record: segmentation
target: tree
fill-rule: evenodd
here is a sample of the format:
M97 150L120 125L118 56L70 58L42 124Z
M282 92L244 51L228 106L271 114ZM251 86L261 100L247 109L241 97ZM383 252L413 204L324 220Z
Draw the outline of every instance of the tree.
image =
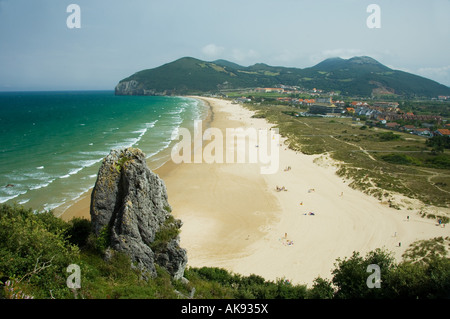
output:
M313 286L308 292L308 298L311 299L333 299L335 291L333 289L331 281L324 279L319 276L314 281Z
M369 298L382 298L384 290L385 290L384 285L385 278L389 278L391 270L395 267L393 254L381 249L377 249L368 253L365 258L361 257L359 252L354 252L350 258L342 260L343 259L338 258L335 264L335 268L332 272L333 276L332 282L337 288L335 298L340 299ZM367 271L369 265L378 265L381 272L381 288L369 288L367 284L367 279L372 274Z

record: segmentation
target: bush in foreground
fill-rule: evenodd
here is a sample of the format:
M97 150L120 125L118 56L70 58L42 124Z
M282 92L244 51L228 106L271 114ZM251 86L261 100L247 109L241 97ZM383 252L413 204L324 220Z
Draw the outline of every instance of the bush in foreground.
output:
M10 206L2 204L0 208L0 298L74 298L113 299L117 298L134 299L173 299L177 298L216 299L327 299L382 298L386 299L407 298L450 298L450 261L447 257L447 248L450 237L417 242L405 253L403 261L397 264L389 251L378 249L370 252L364 257L355 251L350 258L337 259L330 280L317 277L310 289L305 285L295 285L283 278L273 281L268 281L257 275L246 276L235 274L223 269L208 267L186 269L185 276L189 281L175 280L164 269L157 267L158 277L146 280L125 254L111 251L106 259L104 255L106 250L99 246L99 240L90 232L90 221L77 219L67 223L56 217L50 212L36 213L19 206ZM66 270L69 264L78 264L81 270L81 289L70 290L65 283L69 274ZM371 273L367 271L368 265L378 265L380 270L381 288L368 288L367 280Z

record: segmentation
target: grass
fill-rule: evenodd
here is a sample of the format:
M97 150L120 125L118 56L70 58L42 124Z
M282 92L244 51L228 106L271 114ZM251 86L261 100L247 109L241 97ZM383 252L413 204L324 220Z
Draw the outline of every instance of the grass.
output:
M398 193L421 201L425 204L447 207L450 203L450 185L447 181L450 176L450 151L446 150L440 154L434 155L431 148L426 145L426 138L398 132L394 132L381 128L367 126L363 123L347 118L295 117L299 110L293 107L276 105L262 106L246 104L247 107L257 112L254 117L267 119L271 123L275 124L282 136L287 138L286 144L293 150L312 155L327 154L340 164L336 174L350 181L350 186L386 201L391 193Z
M447 257L450 249L450 237L438 237L428 240L420 240L413 243L405 252L402 256L405 261L412 261L418 263L424 262L427 263L432 259L438 257Z
M150 247L155 253L162 251L170 241L174 239L179 235L180 231L179 227L173 215L169 215L168 217L160 229L155 233L155 238Z

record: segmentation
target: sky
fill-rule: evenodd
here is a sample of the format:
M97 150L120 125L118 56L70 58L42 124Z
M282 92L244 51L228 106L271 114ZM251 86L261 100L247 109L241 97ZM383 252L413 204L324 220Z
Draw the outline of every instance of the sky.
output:
M306 0L67 0L0 0L0 91L112 90L120 80L140 70L153 68L186 56L209 61L225 59L247 67L256 63L301 68L310 67L329 57L370 56L386 66L420 75L450 86L450 0ZM75 19L75 11L67 10L72 3L79 6L79 19ZM370 4L377 4L377 10L367 10ZM72 28L72 22L79 22L79 28Z

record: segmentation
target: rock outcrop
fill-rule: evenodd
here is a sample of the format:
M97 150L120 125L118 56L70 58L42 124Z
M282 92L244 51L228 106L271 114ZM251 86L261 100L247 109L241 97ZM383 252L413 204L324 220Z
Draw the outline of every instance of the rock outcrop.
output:
M119 83L115 88L115 95L143 95L144 92L139 83L135 80L131 80L129 81L124 81Z
M151 89L145 88L145 85L135 80L131 80L127 81L123 81L116 85L115 90L115 95L134 95L157 96L161 96L172 95L171 91L170 90L166 90L158 91L154 89Z
M182 278L187 262L187 254L185 249L180 248L178 232L182 224L181 220L175 220L171 214L171 208L168 202L167 192L164 182L154 173L147 166L144 153L140 149L129 148L121 150L112 150L109 155L105 157L99 171L96 183L92 193L90 212L94 233L98 236L106 236L112 249L127 254L136 265L141 269L149 272L152 277L156 276L155 263L166 269L176 279Z

